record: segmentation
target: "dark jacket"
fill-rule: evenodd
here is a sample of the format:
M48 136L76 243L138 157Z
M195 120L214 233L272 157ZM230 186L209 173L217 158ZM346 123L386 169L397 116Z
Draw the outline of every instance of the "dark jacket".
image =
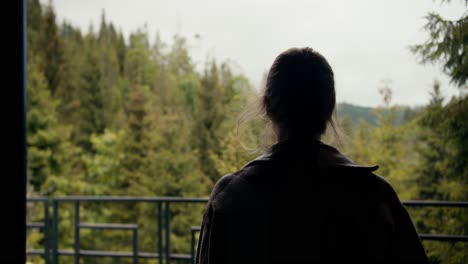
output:
M379 166L367 167L357 165L338 152L335 148L316 141L309 143L286 141L273 146L262 155L234 173L222 177L216 184L211 194L203 219L196 257L197 264L253 263L260 264L267 263L428 263L424 249L408 214L394 190L382 177L372 174Z

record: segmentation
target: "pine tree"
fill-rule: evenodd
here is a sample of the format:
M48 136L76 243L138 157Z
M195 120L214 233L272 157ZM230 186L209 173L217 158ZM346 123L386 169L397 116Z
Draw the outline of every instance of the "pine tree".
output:
M57 146L61 141L58 131L58 122L56 109L58 102L52 98L48 89L46 79L39 70L37 64L32 57L28 64L27 103L27 134L28 156L28 178L35 191L39 191L49 175L57 173L59 165L54 158L54 156Z
M203 172L214 182L222 175L218 175L213 162L210 156L210 151L214 151L219 155L220 139L219 129L225 117L224 115L222 102L223 92L219 79L218 69L215 63L213 61L202 77L200 90L197 95L198 102L196 116L196 123L194 127L194 139L198 145L199 157Z
M126 48L125 40L121 31L120 31L118 35L118 39L116 44L117 50L117 54L119 65L119 72L121 76L124 74L125 70L125 66L126 62L125 59L127 51L126 52L127 46Z
M77 135L79 144L89 153L92 149L89 139L92 134L101 134L104 130L106 126L106 119L105 106L106 96L103 86L102 75L98 63L98 57L96 53L96 41L93 35L91 33L87 37L87 47L86 62L82 74L82 86L79 93L80 99L80 119L78 135Z
M140 31L130 36L130 44L125 57L125 74L127 78L132 84L145 85L151 87L154 83L156 68L155 62L151 60L151 52L148 45L147 34Z
M43 22L42 11L42 7L40 4L39 0L28 0L27 3L27 43L28 51L36 51L42 48L40 40L41 34L41 27Z
M120 73L118 57L117 46L115 41L116 37L112 24L107 24L105 18L103 11L101 20L101 24L97 38L97 62L100 73L103 92L105 94L107 99L103 101L103 107L105 127L108 127L114 129L119 127L118 122L121 120L117 120L121 111L123 111L122 107L122 94L120 88Z
M421 63L426 63L443 62L443 71L450 76L452 82L461 88L467 88L466 83L468 75L468 52L467 48L468 28L468 13L465 11L460 19L453 21L444 19L441 15L434 12L431 12L426 15L426 23L425 28L429 33L430 36L425 43L411 46L412 52L419 56ZM466 6L468 1L464 0Z
M60 38L59 33L59 29L56 22L56 16L52 6L48 5L45 9L45 12L43 16L43 24L41 27L41 47L42 49L41 56L43 56L43 60L42 64L44 68L44 72L46 79L48 83L48 86L53 96L60 85L62 80L62 75L64 59L63 54L63 44Z
M64 49L63 79L67 81L62 82L55 93L54 97L60 99L60 103L58 107L59 117L60 121L66 124L73 125L79 123L81 118L80 113L80 92L85 83L82 77L83 71L86 67L86 56L83 56L83 52L85 48L85 43L82 35L79 29L74 28L71 24L64 22L61 29L61 35L63 39Z
M130 93L130 100L127 107L128 115L128 125L126 133L127 137L125 141L123 153L124 153L125 157L122 162L122 179L119 188L119 193L130 195L140 195L149 193L148 189L149 187L145 181L147 177L146 173L150 155L152 138L150 137L151 121L149 117L148 96L146 89L141 86L135 86Z

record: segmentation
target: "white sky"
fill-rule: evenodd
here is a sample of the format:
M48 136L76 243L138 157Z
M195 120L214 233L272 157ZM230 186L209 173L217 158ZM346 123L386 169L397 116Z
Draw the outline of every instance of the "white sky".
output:
M415 56L409 52L408 45L424 42L427 36L423 28L425 21L424 16L430 11L435 11L448 19L458 19L468 9L461 0L454 0L449 4L430 0L263 0L85 0L52 0L60 23L65 19L86 32L92 22L96 30L99 26L101 14L104 8L107 21L112 21L116 27L121 29L126 36L146 24L152 41L158 30L164 42L171 43L172 35L177 34L187 37L193 59L201 64L208 55L220 60L232 60L251 81L254 86L258 87L263 76L277 55L288 48L309 46L323 54L328 60L335 72L338 102L347 102L367 106L374 106L382 103L377 89L383 79L391 79L394 92L393 102L398 104L417 105L427 104L429 97L429 92L435 78L441 80L443 94L447 96L460 92L453 85L449 85L447 77L441 73L439 66L419 65ZM199 34L201 39L194 38L194 34ZM40 0L45 4L49 0Z

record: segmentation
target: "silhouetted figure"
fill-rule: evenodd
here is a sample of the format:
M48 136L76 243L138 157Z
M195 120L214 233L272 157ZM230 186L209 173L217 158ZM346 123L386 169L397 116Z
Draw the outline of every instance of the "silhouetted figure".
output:
M321 142L320 138L329 122L333 125L331 117L335 107L334 73L324 57L310 48L292 48L278 55L269 72L262 102L264 110L273 123L278 142L257 158L238 171L221 178L214 187L204 215L195 263L206 264L285 263L428 263L425 251L409 216L394 190L387 181L373 173L379 166L368 167L357 165L332 147Z

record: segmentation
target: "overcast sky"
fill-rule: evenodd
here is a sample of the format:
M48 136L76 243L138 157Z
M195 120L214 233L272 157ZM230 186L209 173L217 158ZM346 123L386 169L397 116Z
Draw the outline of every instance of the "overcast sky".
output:
M446 4L431 0L303 0L228 0L52 0L60 23L65 19L86 32L92 22L97 29L103 8L107 19L113 22L116 27L121 29L126 36L146 24L152 41L157 30L164 41L170 43L174 34L180 34L188 39L191 54L197 62L201 62L209 55L221 60L233 60L240 71L246 75L255 86L259 86L263 73L267 71L276 56L287 48L309 46L323 54L328 60L335 72L337 89L337 101L375 107L382 102L377 89L383 80L390 78L394 92L393 102L398 104L419 105L427 103L429 99L428 93L435 78L443 82L442 91L447 96L458 93L457 89L448 83L448 78L442 74L439 66L419 65L415 56L408 51L409 45L423 42L427 36L423 28L425 21L423 17L430 11L435 11L449 19L458 19L467 9L461 0ZM202 37L197 41L194 34L198 34ZM44 4L49 0L42 0Z

